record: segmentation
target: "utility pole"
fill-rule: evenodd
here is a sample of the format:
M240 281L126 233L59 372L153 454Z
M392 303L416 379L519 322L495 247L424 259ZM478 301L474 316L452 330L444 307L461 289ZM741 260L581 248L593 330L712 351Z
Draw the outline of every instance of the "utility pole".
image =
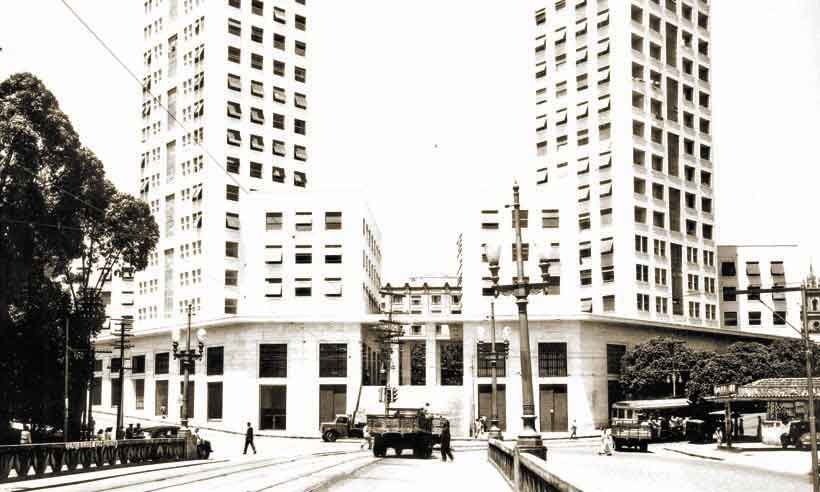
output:
M70 321L68 317L66 317L65 324L65 343L64 366L64 429L63 427L64 442L68 442L70 413L69 415L69 372L70 368L69 359L71 352L69 341L69 333Z
M393 302L392 299L393 291L381 289L379 293L388 296L390 307L387 320L380 320L380 323L387 324L386 328L382 329L382 333L380 337L382 346L387 348L382 351L386 354L385 371L385 383L384 392L385 416L389 411L389 407L391 396L390 382L389 378L390 374L390 369L392 362L392 349L391 345L401 343L399 337L404 334L402 328L392 328L396 325L401 325L400 322L393 321L392 317L393 313L392 306Z
M807 376L808 406L812 465L812 480L813 492L820 492L820 485L818 482L818 464L816 434L816 423L814 402L815 394L814 396L812 361L813 356L812 343L809 336L808 307L807 283L803 283L802 294L803 336L805 347L805 360Z

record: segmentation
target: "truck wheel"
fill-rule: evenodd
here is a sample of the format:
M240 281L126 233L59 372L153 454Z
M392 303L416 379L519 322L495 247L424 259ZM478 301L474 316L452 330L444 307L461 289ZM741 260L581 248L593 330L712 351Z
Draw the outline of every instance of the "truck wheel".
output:
M623 446L620 440L615 440L614 442L614 446L616 451L621 451Z
M327 430L323 435L323 440L325 440L325 442L335 442L337 438L337 434L336 432L332 430Z
M648 443L646 442L641 442L639 446L641 452L645 453L648 452Z

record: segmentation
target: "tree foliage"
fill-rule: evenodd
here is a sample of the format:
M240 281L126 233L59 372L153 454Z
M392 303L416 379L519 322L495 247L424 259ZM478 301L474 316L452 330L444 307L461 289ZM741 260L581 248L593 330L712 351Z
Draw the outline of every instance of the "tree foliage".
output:
M685 396L694 402L701 402L705 396L712 395L714 385L735 383L746 384L764 378L805 377L805 349L801 339L778 340L768 345L755 342L735 342L721 352L705 351L694 351L683 342L668 338L659 337L637 345L624 355L621 383L623 390L632 398L640 399L658 397L670 397L672 393L671 384L666 381L673 368L680 373L683 383L678 385L678 396ZM814 368L820 363L820 350L814 345Z
M102 291L116 265L125 264L137 270L147 267L148 256L158 239L158 229L147 204L129 195L121 193L105 178L103 166L91 150L83 147L68 118L60 109L56 99L35 76L23 73L14 75L0 83L0 336L6 343L0 344L0 374L13 376L0 379L0 423L12 418L62 427L62 391L65 350L65 320L71 324L69 345L82 357L71 360L72 428L78 429L80 413L84 407L84 391L91 375L90 342L102 327L105 314Z

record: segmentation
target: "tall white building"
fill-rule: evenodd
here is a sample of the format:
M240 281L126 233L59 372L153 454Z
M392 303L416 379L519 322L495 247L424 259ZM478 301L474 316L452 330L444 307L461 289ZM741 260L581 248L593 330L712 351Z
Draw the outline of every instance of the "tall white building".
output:
M550 199L561 217L562 292L570 285L576 310L695 325L718 326L717 311L711 122L709 3L701 0L644 0L626 1L560 0L537 3L535 56L537 153L536 194ZM539 199L527 196L530 226L540 227Z
M195 303L201 316L211 317L225 312L228 299L235 297L228 288L213 288L215 279L223 279L226 243L236 241L240 233L237 215L244 209L253 191L288 192L308 187L307 157L308 153L307 11L304 0L273 1L253 0L149 0L144 3L144 88L143 92L140 169L140 196L149 203L160 228L160 242L147 270L137 275L137 281L150 286L147 295L140 297L135 316L142 310L150 319L177 320L187 303Z
M718 250L720 272L719 283L721 298L721 313L724 327L745 331L795 337L800 336L792 327L802 328L801 311L801 292L782 292L735 295L735 290L772 289L778 287L799 287L804 280L802 275L806 270L807 261L797 245L719 245Z

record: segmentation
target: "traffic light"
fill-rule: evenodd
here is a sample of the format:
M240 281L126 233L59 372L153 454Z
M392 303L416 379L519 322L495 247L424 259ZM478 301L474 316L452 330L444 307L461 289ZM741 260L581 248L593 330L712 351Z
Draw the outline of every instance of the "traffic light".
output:
M398 388L396 387L391 387L390 390L390 398L391 402L396 402L398 398Z

